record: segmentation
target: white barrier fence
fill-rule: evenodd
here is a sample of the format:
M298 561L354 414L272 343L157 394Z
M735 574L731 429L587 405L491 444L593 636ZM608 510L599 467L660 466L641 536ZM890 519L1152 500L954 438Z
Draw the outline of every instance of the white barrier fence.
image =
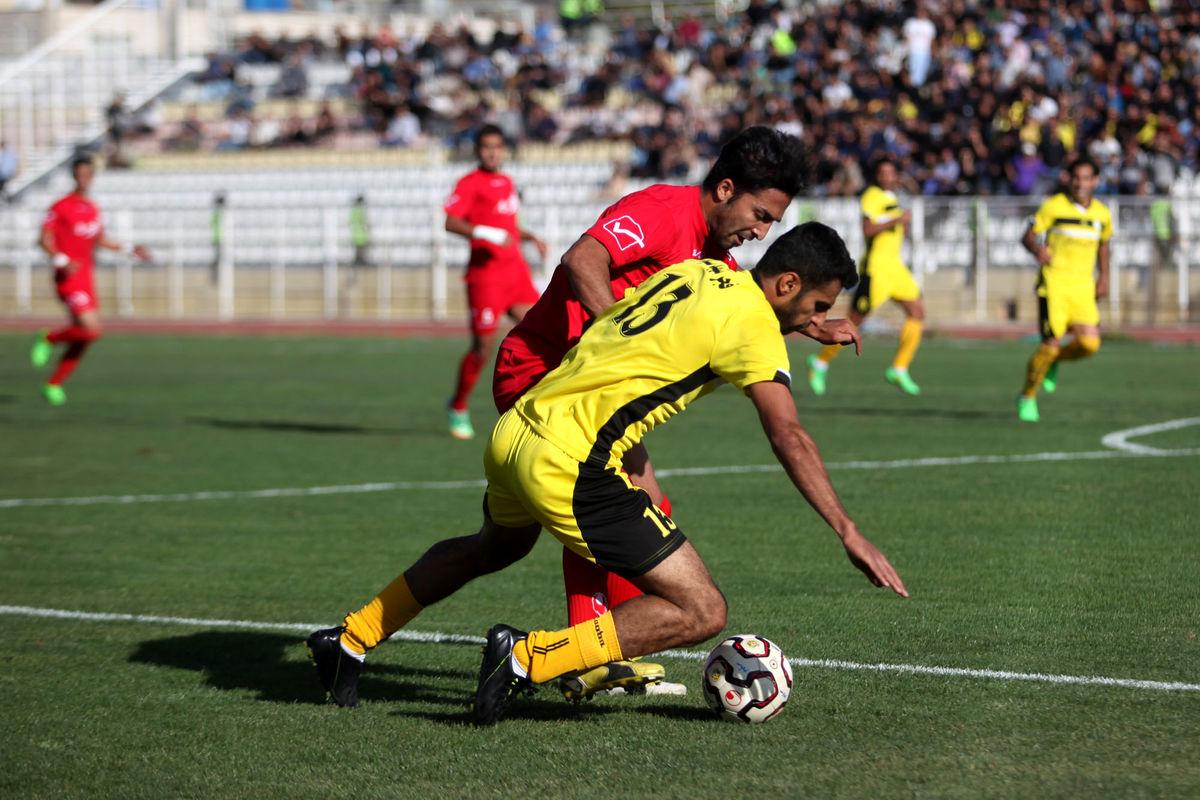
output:
M466 241L447 233L438 207L372 201L368 207L371 242L357 249L351 237L347 204L239 207L235 195L215 226L211 206L150 207L101 201L109 231L118 241L145 243L154 253L154 261L145 265L99 251L98 288L104 313L121 317L231 320L268 318L418 320L460 318L466 313L459 276L467 257ZM911 198L903 202L914 211L914 224L904 254L923 288L931 320L947 323L993 323L1034 320L1035 263L1019 242L1037 202L1020 198ZM1176 324L1200 319L1200 198L1170 199L1174 239L1160 241L1151 222L1150 198L1105 198L1114 218L1111 293L1101 306L1105 325ZM0 316L41 316L60 313L43 253L35 247L43 211L10 206L0 210ZM522 224L538 232L550 244L550 259L543 265L527 250L535 276L546 279L563 251L594 221L606 202L525 203ZM818 218L841 231L854 256L863 252L858 206L855 199L796 201L765 242L750 242L735 252L742 266L752 266L775 236L800 221Z

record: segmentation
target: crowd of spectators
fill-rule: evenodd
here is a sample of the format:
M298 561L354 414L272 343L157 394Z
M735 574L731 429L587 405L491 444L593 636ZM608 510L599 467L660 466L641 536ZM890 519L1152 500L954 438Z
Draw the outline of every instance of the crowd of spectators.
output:
M1039 194L1054 186L1066 161L1086 153L1100 165L1100 194L1143 194L1167 192L1180 172L1200 170L1200 2L1192 0L1023 0L854 0L790 9L769 0L752 0L745 11L717 24L691 15L654 25L630 19L572 27L569 36L555 20L540 19L532 31L501 26L490 42L477 41L467 29L436 25L421 38L400 38L386 26L357 36L339 30L335 38L272 42L256 35L241 41L232 53L214 55L198 81L221 88L229 119L218 147L248 147L255 100L237 75L242 64L278 63L279 79L267 94L281 99L306 96L309 65L323 61L345 64L350 80L329 88L355 111L340 118L296 119L263 145L318 145L342 131L367 133L371 145L404 147L430 139L468 148L472 132L486 121L500 125L515 143L623 139L632 143L631 175L679 179L700 170L730 135L750 124L768 124L801 136L816 155L816 194L853 195L862 190L870 158L885 152L899 161L906 191L927 194Z

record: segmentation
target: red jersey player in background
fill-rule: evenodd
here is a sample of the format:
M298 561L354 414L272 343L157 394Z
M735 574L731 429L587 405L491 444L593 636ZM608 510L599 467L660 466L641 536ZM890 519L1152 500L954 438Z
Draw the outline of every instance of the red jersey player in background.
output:
M501 413L512 407L520 396L557 365L579 339L588 323L614 302L662 268L693 258L715 258L737 267L730 250L748 240L763 238L807 181L810 162L800 139L762 126L746 129L725 144L701 186L654 185L629 195L608 208L564 255L543 296L500 345L493 382L494 399ZM571 626L591 619L641 593L632 583L564 549L563 566ZM660 665L643 662L620 662L599 667L577 676L564 678L559 686L568 698L577 699L617 687L637 688L660 683L665 673ZM622 465L631 483L647 491L652 501L670 517L670 504L656 481L645 447L639 444L628 450ZM810 326L801 332L824 343L861 344L857 331L846 320L829 320L820 327ZM659 691L680 691L672 685L662 685Z
M72 175L75 182L74 190L51 206L43 223L39 244L50 258L54 269L53 276L58 296L66 307L71 319L70 324L56 330L39 332L31 351L31 361L37 367L43 367L49 360L55 345L64 344L66 348L55 371L42 389L49 404L59 406L67 401L62 385L75 369L89 346L102 335L97 296L94 283L94 250L96 246L111 250L131 253L144 261L150 258L149 250L141 246L125 247L106 236L98 207L86 196L94 177L95 168L90 156L82 155L72 161Z
M511 177L499 171L507 150L503 133L497 126L487 125L480 129L474 145L479 167L460 179L443 207L446 215L445 230L470 239L470 256L465 275L473 345L460 362L456 389L448 408L449 432L457 439L471 439L474 435L468 412L468 398L492 352L499 318L506 314L519 321L538 299L539 294L532 281L529 268L519 246L525 240L533 242L544 260L547 247L541 239L518 225L519 198Z

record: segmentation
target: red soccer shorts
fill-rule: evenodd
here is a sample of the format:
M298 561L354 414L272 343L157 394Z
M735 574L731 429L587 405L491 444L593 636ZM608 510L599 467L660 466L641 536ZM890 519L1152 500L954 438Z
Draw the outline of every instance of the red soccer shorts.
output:
M493 376L493 397L498 411L502 414L513 407L522 394L544 377L557 363L551 364L531 353L517 351L503 345L499 350Z
M530 306L537 301L539 294L531 279L527 268L523 266L493 271L478 277L468 276L466 281L468 302L471 318L470 323L473 334L480 336L490 335L495 332L500 319L514 306L523 305Z
M93 286L85 284L74 284L68 281L56 285L56 290L59 298L75 316L100 307L95 295L95 291Z

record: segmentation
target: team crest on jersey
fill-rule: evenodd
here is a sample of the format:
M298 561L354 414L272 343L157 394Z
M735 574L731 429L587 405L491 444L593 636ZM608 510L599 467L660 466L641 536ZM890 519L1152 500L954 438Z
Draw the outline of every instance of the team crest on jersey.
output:
M608 221L602 227L612 235L618 246L623 251L633 246L644 247L644 234L640 225L629 216L627 215Z

